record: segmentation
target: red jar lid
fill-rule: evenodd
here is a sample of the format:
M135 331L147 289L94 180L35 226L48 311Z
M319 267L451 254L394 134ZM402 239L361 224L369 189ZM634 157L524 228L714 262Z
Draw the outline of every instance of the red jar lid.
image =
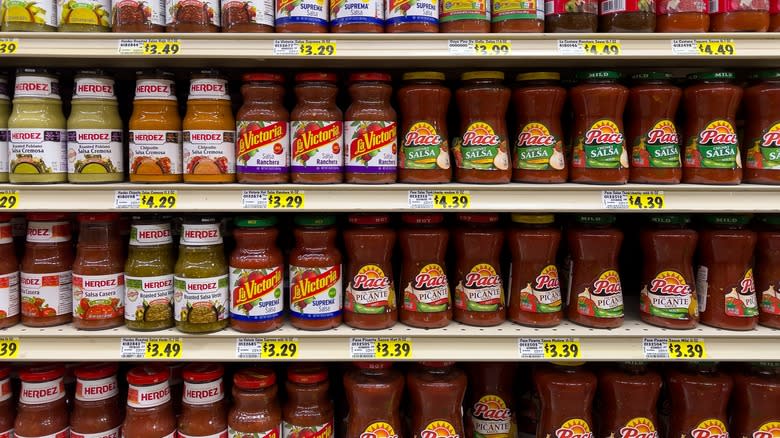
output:
M79 379L86 380L96 380L110 377L116 374L118 370L118 365L114 363L95 363L93 364L87 364L77 367L74 372L75 376Z
M183 377L185 381L195 383L211 382L222 377L224 373L224 367L218 364L202 363L196 363L185 366L183 370Z
M337 82L337 75L334 73L300 73L295 75L295 81L298 82L316 81L325 82Z
M481 223L497 223L499 220L499 214L479 213L461 213L457 215L457 219L462 222Z
M349 82L366 81L374 81L391 82L391 77L388 73L372 72L358 72L350 74L349 78Z
M455 361L424 361L419 363L424 367L439 368L448 367L454 365Z
M13 219L14 215L9 213L0 213L0 222L9 222Z
M416 214L409 213L403 214L401 218L404 223L411 224L435 224L442 223L444 219L443 214Z
M282 74L272 73L247 73L242 76L243 82L256 82L261 81L270 82L285 83L285 78Z
M68 214L64 213L28 213L26 217L28 221L59 221L68 220L69 218Z
M119 219L119 213L79 213L76 219L80 222L117 222Z
M318 366L306 365L294 366L288 369L288 380L295 383L306 384L312 384L322 382L326 380L328 376L328 370Z
M8 366L0 366L0 380L3 379L5 379L9 377L11 370L12 369Z
M240 370L234 374L233 381L236 386L243 389L261 389L269 387L276 383L276 376L272 369L261 367L256 368L249 368Z
M19 377L22 381L29 382L47 382L64 376L65 370L65 366L58 364L51 364L47 365L39 365L27 367L20 370Z
M348 216L349 223L359 225L384 225L389 223L390 219L389 215L385 214L372 214L353 214Z
M354 362L355 366L361 369L370 369L374 370L379 369L389 369L392 367L392 363L388 362L380 362L364 361L359 362Z
M142 365L132 368L127 374L127 380L130 385L153 385L168 381L170 373L166 368L156 365Z

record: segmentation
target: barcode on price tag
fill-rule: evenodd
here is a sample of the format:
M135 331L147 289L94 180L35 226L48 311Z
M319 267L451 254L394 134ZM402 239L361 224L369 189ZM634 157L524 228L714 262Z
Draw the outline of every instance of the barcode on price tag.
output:
M171 209L176 208L177 200L177 191L173 190L161 191L120 190L115 192L114 203L114 208L119 209Z
M455 55L498 56L506 56L511 55L512 49L512 43L508 40L448 40L448 46L450 54Z
M665 209L665 199L664 192L660 191L626 192L628 191L602 191L602 208L607 209Z
M408 193L408 208L415 209L467 209L471 208L471 196L469 191L443 191L421 190L410 190Z
M350 354L352 359L412 359L412 340L409 338L376 338L371 337L367 338L350 338Z
M183 352L182 338L121 338L120 343L120 358L125 359L181 359Z
M582 348L579 340L575 338L550 338L546 339L518 338L518 351L521 359L580 359L582 356Z
M261 357L263 342L261 338L236 338L236 357L239 359L258 359Z
M305 192L301 190L244 190L242 193L242 204L243 208L278 209L303 209L305 206Z
M698 338L643 338L643 351L645 359L692 359L694 360L707 358L706 346L703 340Z

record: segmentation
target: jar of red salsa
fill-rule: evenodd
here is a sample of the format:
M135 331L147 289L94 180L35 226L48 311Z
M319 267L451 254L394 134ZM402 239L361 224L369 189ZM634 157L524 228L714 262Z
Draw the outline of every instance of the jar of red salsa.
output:
M706 0L676 1L678 0L656 0L656 32L707 32L710 25L710 18L708 13L710 1Z
M519 74L516 79L518 83L512 94L512 99L515 117L516 134L514 144L512 181L535 183L562 183L567 181L568 173L564 152L561 115L568 91L560 85L560 74L553 72L533 72Z
M600 422L599 427L603 436L657 436L661 425L658 420L657 406L662 386L662 378L658 373L648 368L646 364L639 362L626 362L603 370L598 375L598 392L600 415Z
M611 0L599 0L599 32L616 32L649 33L654 32L656 23L656 9L655 0L629 0L616 2Z
M70 437L69 419L65 388L63 380L65 369L62 365L36 365L23 368L19 371L21 385L14 428L14 436L21 438L39 437L62 438Z
M312 436L320 438L331 438L335 437L334 426L334 405L329 395L328 370L315 365L295 364L288 369L288 379L286 384L287 398L283 407L283 437L299 436L302 432L305 436Z
M440 1L439 21L440 25L439 31L443 33L489 33L491 30L491 8L490 1L486 0L464 1L450 1Z
M392 368L391 362L356 362L355 367L344 373L343 384L349 409L346 420L347 425L346 436L351 437L391 437L398 436L403 430L403 425L400 407L404 390L404 376L397 370Z
M686 119L686 143L683 177L683 183L714 184L739 184L742 177L742 167L736 125L736 114L743 93L742 88L732 83L735 77L731 72L709 72L688 75L688 79L694 83L685 88L683 96Z
M629 174L629 164L624 133L623 116L629 93L628 89L617 82L620 77L619 72L609 71L578 72L577 78L582 82L570 90L570 99L575 120L574 127L570 177L572 182L603 184L626 184Z
M508 318L516 323L533 327L549 327L558 325L563 319L560 279L556 261L562 231L554 225L554 215L531 215L511 214L513 225L507 233L507 240L512 258L510 270L511 283L508 294Z
M536 432L536 436L541 437L545 436L556 437L594 436L593 410L592 408L597 389L597 376L579 363L560 362L554 365L539 366L533 370L532 376L535 390L538 395L539 413Z
M277 0L275 3L275 31L279 33L324 33L328 32L329 9L329 1L307 0Z
M780 369L777 363L753 363L744 365L731 374L734 380L734 387L731 398L732 402L731 418L730 429L734 437L759 437L772 432L766 432L778 419L777 407L780 403Z
M463 403L465 396L467 381L466 373L455 367L453 362L421 362L407 374L407 391L411 406L411 425L414 437L428 437L433 436L464 437L463 418Z
M419 0L414 2L396 1L385 1L385 30L389 33L439 33L439 27L440 6L438 0Z
M22 324L34 327L46 327L64 324L72 321L72 277L73 247L71 241L71 226L68 215L60 213L28 213L27 238L21 266L20 284Z
M282 415L278 397L278 388L276 382L276 374L270 369L257 367L239 370L233 376L233 386L232 393L233 403L229 411L227 419L228 425L228 435L232 437L249 435L261 437L280 438L281 434Z
M10 377L11 369L9 366L0 366L0 437L9 438L14 437L14 423L16 416L16 401L15 401Z
M502 84L504 73L496 71L477 71L464 73L461 77L463 84L456 92L456 98L460 115L460 135L453 147L453 153L456 164L455 174L457 182L472 183L508 183L511 177L506 116L511 93L509 89Z
M500 258L504 242L504 233L498 226L499 214L457 214L459 224L452 235L456 257L456 276L454 317L456 321L469 325L482 326L495 326L506 320L504 289L501 273Z
M393 326L398 318L392 261L396 237L395 231L389 227L390 217L385 214L354 214L347 217L351 226L343 232L344 246L348 256L346 266L346 279L347 283L344 306L344 322L351 327L362 329L383 329Z
M0 214L0 329L10 327L16 324L20 321L19 267L14 240L11 214Z
M91 437L112 438L119 438L122 419L122 411L120 407L118 384L116 374L118 370L118 364L102 363L78 366L74 373L76 377L76 387L75 398L70 416L71 438L87 438Z
M171 391L168 380L170 375L168 369L157 365L145 365L135 367L127 373L128 389L126 414L122 427L122 434L124 438L147 438L151 437L172 438L176 435L176 420L171 399Z
M545 32L550 33L595 33L598 29L599 0L582 0L578 1L568 0L545 0Z
M670 82L672 74L659 72L649 72L633 75L634 84L629 90L627 113L627 133L631 151L630 183L678 184L682 177L680 150L680 138L675 122L677 111L682 94L681 89Z
M451 299L446 266L449 232L443 225L444 218L442 214L404 214L400 217L404 225L398 233L402 264L401 263L400 286L404 287L403 298L403 305L400 310L400 319L406 325L422 328L440 328L448 325L452 319Z
M336 244L337 231L335 227L336 217L327 215L301 215L294 218L296 227L293 232L296 246L291 250L289 257L290 303L290 321L293 326L305 330L324 330L336 327L342 323L342 255Z
M770 8L770 22L768 32L776 32L780 31L780 0L769 0Z
M277 219L273 216L236 218L235 222L236 228L232 231L236 244L230 258L229 266L230 304L230 326L236 330L249 333L261 333L278 329L283 324L284 314L283 282L284 272L284 258L277 244L279 232L276 227Z
M221 18L222 32L251 33L270 33L274 32L275 7L273 0L251 0L247 1L231 0L226 0L221 2Z
M335 0L330 2L330 31L333 33L380 33L384 32L385 5L383 0Z
M166 0L166 31L177 33L204 33L219 32L221 23L220 14L220 0Z
M491 23L491 33L539 33L544 32L544 21L545 15L544 2L540 1L519 0L492 0Z
M745 138L742 145L745 164L745 168L743 172L743 180L748 183L771 184L780 184L780 70L769 70L756 73L752 78L758 81L744 90L745 127L744 133Z
M213 437L227 438L227 406L224 396L223 376L224 372L222 365L216 364L189 364L183 369L184 385L184 390L182 402L182 411L178 421L178 430L177 435L182 438L202 437L215 438Z
M717 363L697 361L667 370L665 386L670 406L670 416L667 436L674 437L691 437L707 433L709 437L718 436L725 437L728 433L728 407L734 379L728 374L717 370Z
M772 214L759 217L759 227L757 233L757 244L755 258L755 281L756 289L761 295L759 299L760 306L759 311L759 325L775 328L780 328L780 217Z
M770 22L770 11L769 0L752 0L745 2L738 0L712 0L710 3L710 32L767 32Z

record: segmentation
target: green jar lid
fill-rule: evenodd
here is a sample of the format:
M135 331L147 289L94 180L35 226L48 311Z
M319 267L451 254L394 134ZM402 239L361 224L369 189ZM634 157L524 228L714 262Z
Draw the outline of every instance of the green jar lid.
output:
M322 227L335 225L336 221L336 217L332 215L299 215L294 217L294 222L296 225Z
M586 215L577 215L576 220L579 224L588 225L610 225L614 223L616 219L615 215L609 214L592 214Z
M751 215L725 214L705 214L703 218L705 222L712 225L733 226L744 226L748 224L751 219Z
M252 217L239 217L234 219L234 223L237 227L252 228L256 228L269 227L273 226L277 224L277 216L254 216Z
M758 217L759 221L765 224L772 225L780 225L780 215L763 215Z
M689 215L679 214L664 214L662 215L651 215L649 218L650 222L655 224L662 225L685 225L691 223L691 218Z
M550 224L554 223L555 219L554 214L524 214L512 213L511 218L512 222L526 224Z
M577 79L586 81L591 80L616 80L620 79L621 75L618 71L602 70L604 71L582 71L577 73Z
M672 77L671 73L665 72L651 71L649 72L638 73L631 76L631 79L635 81L649 81L666 80L670 80Z
M780 70L763 70L754 73L750 75L750 79L769 80L780 79Z
M735 75L733 72L721 71L716 72L701 72L689 74L687 77L688 80L693 81L708 81L712 80L721 81L731 81L735 79Z

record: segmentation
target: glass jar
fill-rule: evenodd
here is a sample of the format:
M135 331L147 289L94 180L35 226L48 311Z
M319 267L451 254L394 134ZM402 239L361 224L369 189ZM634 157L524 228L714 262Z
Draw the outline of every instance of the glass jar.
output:
M14 243L11 219L12 221L12 214L0 214L0 329L10 327L16 324L20 321L19 266Z
M340 1L330 1L330 32L335 33L380 33L384 32L385 2L382 0L340 0Z
M120 436L120 428L122 421L122 410L120 410L119 389L116 375L118 370L118 364L100 363L83 365L75 369L76 383L75 399L73 403L70 418L71 433L73 437L94 436L100 436L108 438L115 438Z
M334 436L334 405L329 395L328 370L319 366L306 364L296 364L288 368L288 378L286 383L287 397L283 407L283 436L289 437L294 433L311 433L315 436L329 438Z
M545 2L545 32L550 33L595 33L598 29L599 0L583 0L578 2L574 2L567 0L554 0Z
M126 414L122 427L122 437L127 438L146 438L151 437L174 438L177 428L176 417L173 410L171 390L168 381L170 374L167 369L159 365L149 365L135 366L127 374L128 390Z
M742 153L744 157L745 167L743 173L744 181L748 183L769 184L780 184L780 70L768 70L759 72L753 75L754 83L750 86L744 89L744 106L745 116L744 139L742 146Z
M11 112L11 104L9 96L10 94L9 89L8 76L0 74L0 182L4 183L9 181L8 153L9 139L10 134L8 128L8 122Z
M747 2L724 0L714 0L710 2L710 32L766 32L770 24L770 0L753 0Z
M59 32L111 32L111 17L112 9L111 0L69 0L69 1L57 1L57 20Z
M616 2L608 0L600 0L599 5L599 32L615 32L650 33L655 31L656 19L656 7L655 0L626 0L622 2Z
M249 434L261 437L281 437L282 414L278 396L278 388L276 384L276 375L272 369L258 367L239 370L233 376L233 386L232 393L233 403L228 414L228 436L244 436Z
M439 32L444 33L489 33L491 30L491 8L490 1L484 0L476 0L474 1L444 1L440 2L439 20Z
M14 435L20 437L45 437L66 438L70 436L69 417L64 380L65 368L60 364L30 365L19 370L19 377L21 385L14 428Z
M670 32L683 32L687 33L698 32L708 32L710 24L710 17L708 13L708 6L710 2L707 0L695 0L684 2L669 0L656 0L656 31L665 33Z
M439 23L440 7L438 0L420 0L413 2L397 2L385 1L385 31L389 33L438 33L440 27Z
M274 32L275 6L273 0L253 0L249 1L229 0L221 1L221 16L222 32L249 33L270 33Z
M165 0L166 24L166 31L177 33L206 33L219 32L221 23L220 12L220 0Z
M224 367L218 364L196 363L185 366L183 370L184 386L181 414L178 419L178 434L184 437L222 437L227 436L227 404L224 398L224 388L223 381Z
M545 6L544 2L532 0L492 0L491 23L491 33L539 33L544 32Z
M0 366L0 432L1 436L11 437L14 432L14 424L16 416L16 404L10 378L11 370L11 366Z
M132 33L161 33L165 31L165 1L139 2L135 0L112 0L112 4L113 32Z
M57 30L57 6L58 2L55 0L45 0L32 3L22 0L9 0L3 2L2 27L2 32L53 32Z

